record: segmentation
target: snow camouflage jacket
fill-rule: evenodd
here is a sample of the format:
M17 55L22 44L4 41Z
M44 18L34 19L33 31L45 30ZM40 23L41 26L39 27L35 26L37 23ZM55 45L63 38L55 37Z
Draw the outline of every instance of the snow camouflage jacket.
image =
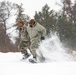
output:
M27 26L25 24L20 30L20 37L21 41L29 41L29 36L27 30Z
M31 28L29 24L27 27L27 31L29 35L30 39L30 41L36 40L35 39L39 41L41 37L45 37L46 33L46 29L41 25L38 23L34 23L36 24L32 27Z

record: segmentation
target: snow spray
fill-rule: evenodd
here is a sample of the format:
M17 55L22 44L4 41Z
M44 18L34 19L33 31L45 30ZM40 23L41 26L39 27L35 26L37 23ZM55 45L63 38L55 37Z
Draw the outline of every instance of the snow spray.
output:
M37 50L38 55L40 50L43 55L47 60L48 61L73 61L74 59L74 57L70 54L66 52L66 50L63 45L60 41L60 40L56 33L52 34L49 35L51 36L47 36L46 39L41 42L40 41L40 45L38 49Z

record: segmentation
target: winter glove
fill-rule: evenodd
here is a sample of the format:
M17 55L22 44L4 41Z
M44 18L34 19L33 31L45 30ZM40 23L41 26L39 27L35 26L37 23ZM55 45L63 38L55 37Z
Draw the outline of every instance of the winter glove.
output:
M44 38L42 35L41 40L45 40L45 36Z

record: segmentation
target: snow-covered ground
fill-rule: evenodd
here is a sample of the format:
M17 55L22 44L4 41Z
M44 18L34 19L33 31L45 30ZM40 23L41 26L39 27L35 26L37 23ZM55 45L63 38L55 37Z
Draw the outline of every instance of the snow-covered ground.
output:
M14 52L2 53L0 51L0 75L76 75L76 62L75 60L76 58L72 56L73 55L67 53L61 42L60 42L58 37L56 36L58 35L52 35L48 38L47 36L46 40L41 42L40 45L39 49L37 49L37 54L40 50L43 54L45 58L46 57L48 60L47 59L45 63L37 63L33 64L28 62L28 59L23 61L21 60L22 56L22 54L18 52L12 53Z
M22 55L19 53L14 53L8 52L10 53L0 53L0 75L76 75L76 62L72 61L64 62L57 62L43 63L32 64L27 61L29 60L21 61L21 59Z

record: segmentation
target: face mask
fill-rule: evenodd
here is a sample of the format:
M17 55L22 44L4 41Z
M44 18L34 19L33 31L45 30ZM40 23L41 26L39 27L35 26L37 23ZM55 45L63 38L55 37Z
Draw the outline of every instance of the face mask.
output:
M32 27L31 24L30 27Z
M30 25L30 27L33 27L33 25Z

